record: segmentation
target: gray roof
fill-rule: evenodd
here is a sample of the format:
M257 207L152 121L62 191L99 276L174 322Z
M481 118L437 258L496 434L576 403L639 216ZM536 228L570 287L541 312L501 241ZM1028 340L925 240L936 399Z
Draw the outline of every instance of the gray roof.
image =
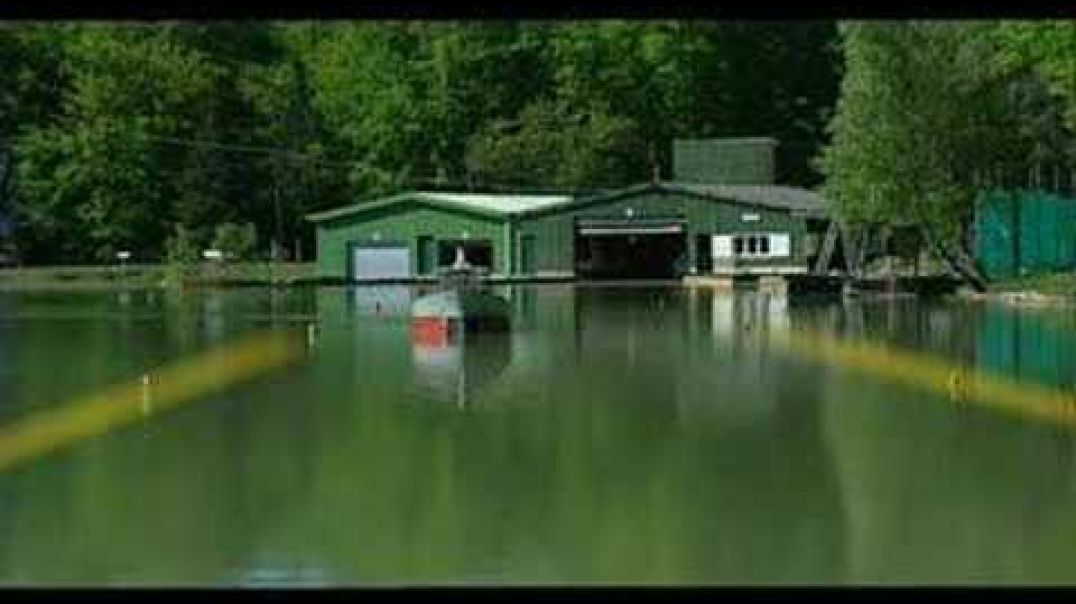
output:
M556 204L521 214L525 215L542 215L559 211L568 211L650 192L661 192L685 194L719 202L731 202L745 205L769 208L805 214L809 216L822 218L828 216L828 204L821 195L812 191L796 187L773 185L720 185L674 182L666 182L644 183L584 198L575 199L562 204Z
M412 192L306 215L307 219L316 222L333 219L408 201L414 201L438 207L461 210L498 218L525 217L575 209L652 191L661 191L693 195L717 201L730 201L743 204L798 212L821 217L827 215L827 203L821 195L809 190L795 187L772 185L720 185L674 182L660 182L640 184L587 197L574 197L567 195L529 195L423 192Z
M763 206L812 213L826 213L828 205L824 197L811 190L795 187L776 185L719 185L670 182L662 185L665 189L678 190L705 196L725 199Z
M675 139L673 144L678 146L695 145L700 145L710 147L715 146L737 146L746 143L763 143L777 146L779 142L776 138L770 137L715 137L709 138Z
M487 194L415 191L366 202L358 203L330 210L307 214L307 219L316 222L335 219L384 207L388 205L411 201L442 208L456 209L494 217L504 217L561 205L570 202L572 198L566 195L496 194Z
M572 197L565 195L478 194L470 193L420 192L416 194L425 199L507 214L514 214L543 208L564 203L571 201Z

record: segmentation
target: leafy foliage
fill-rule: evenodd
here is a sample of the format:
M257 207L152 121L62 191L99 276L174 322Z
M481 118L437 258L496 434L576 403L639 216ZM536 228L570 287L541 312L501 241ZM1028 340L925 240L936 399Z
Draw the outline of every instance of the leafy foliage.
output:
M669 156L673 137L768 135L781 139L782 181L810 185L818 179L808 160L824 141L823 126L836 94L838 79L834 24L647 22L309 22L108 24L86 22L0 25L0 152L12 158L11 196L19 247L29 262L72 263L108 260L116 249L130 249L143 258L167 256L163 242L181 225L193 241L210 242L219 223L254 224L260 249L312 247L304 213L413 188L595 187L624 185L671 174Z
M182 225L176 225L175 230L165 241L165 258L168 264L172 265L183 266L191 265L199 261L201 247L190 230Z
M1022 69L1031 65L1041 75L1053 93L1065 100L1065 114L1069 127L1076 127L1076 41L1076 23L1071 20L1043 20L1039 21L1011 21L1002 23L999 34L1002 41L1002 59L1006 66L1012 69Z
M255 225L251 223L240 224L224 223L216 227L211 247L224 252L229 259L242 260L252 260L257 248L257 234Z
M830 125L833 140L820 157L828 197L835 202L843 220L852 223L914 224L922 228L927 241L961 273L979 279L968 252L968 230L976 197L993 174L1025 168L1028 158L1048 140L1049 108L1034 82L1002 60L997 22L936 22L844 23L840 28L845 60L845 70L835 116Z

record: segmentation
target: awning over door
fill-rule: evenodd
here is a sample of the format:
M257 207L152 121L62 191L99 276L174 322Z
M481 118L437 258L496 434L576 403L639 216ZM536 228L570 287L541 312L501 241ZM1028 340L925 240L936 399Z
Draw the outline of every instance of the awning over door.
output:
M680 220L628 219L589 219L577 221L578 234L589 236L612 235L642 235L665 234L680 234L684 232L684 222Z

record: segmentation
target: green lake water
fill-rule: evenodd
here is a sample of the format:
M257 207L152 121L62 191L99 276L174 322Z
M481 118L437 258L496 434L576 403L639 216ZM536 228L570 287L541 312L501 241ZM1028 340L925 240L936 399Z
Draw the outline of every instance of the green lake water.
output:
M511 334L477 336L443 350L413 343L406 312L415 291L405 287L149 292L0 294L0 422L32 415L256 330L318 327L315 347L303 363L37 459L0 475L0 584L182 585L675 584L1076 583L1076 449L1071 429L1009 417L787 354L766 337L772 329L816 328L955 359L994 374L1070 390L1076 382L1076 314L1071 310L1029 312L963 302L798 302L749 293L733 295L666 287L596 287L547 285L502 288L514 312Z

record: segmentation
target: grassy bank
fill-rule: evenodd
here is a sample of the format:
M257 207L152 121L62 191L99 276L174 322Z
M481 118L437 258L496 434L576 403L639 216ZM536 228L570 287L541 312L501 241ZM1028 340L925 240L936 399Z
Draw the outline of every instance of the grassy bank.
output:
M311 263L246 262L217 264L203 263L180 268L161 264L118 266L72 266L26 267L0 269L0 289L80 289L145 288L190 285L241 285L250 284L283 285L298 283L313 277L315 264Z

